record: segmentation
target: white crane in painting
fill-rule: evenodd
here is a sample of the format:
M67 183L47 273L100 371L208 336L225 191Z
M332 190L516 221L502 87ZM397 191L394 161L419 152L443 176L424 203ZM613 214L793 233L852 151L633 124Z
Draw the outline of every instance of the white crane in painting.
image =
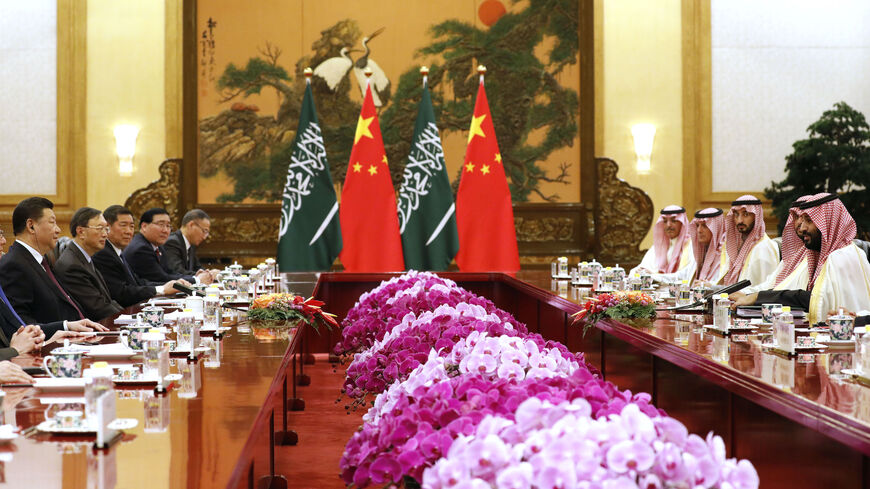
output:
M353 59L348 54L352 52L362 52L361 50L353 49L346 47L342 47L339 56L327 59L321 63L314 69L313 74L322 78L330 89L335 91L338 86L347 74L354 63Z
M365 71L368 67L372 72L371 80L373 100L376 107L380 107L390 97L389 90L390 82L384 72L376 62L369 58L370 50L367 43L384 31L384 26L370 35L363 38L362 43L365 54L356 61L353 66L353 70L357 80L363 96L365 95L366 80Z

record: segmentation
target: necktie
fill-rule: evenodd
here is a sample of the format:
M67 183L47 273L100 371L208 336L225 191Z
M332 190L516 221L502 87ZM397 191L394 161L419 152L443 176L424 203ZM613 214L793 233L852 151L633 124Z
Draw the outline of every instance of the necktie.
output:
M130 281L133 284L137 284L138 282L136 278L128 264L123 256L123 254L119 255L119 256Z
M159 262L161 258L161 252L159 248L155 248L155 252L158 259Z
M9 309L11 313L18 321L21 326L25 324L23 321L14 309L11 304L4 292L1 286L0 288L0 298L6 305Z
M54 283L58 290L62 295L68 302L76 310L81 320L85 318L81 311L72 299L68 295L59 283L53 274L48 264L48 261L43 257L42 264L43 268L45 269L50 279Z

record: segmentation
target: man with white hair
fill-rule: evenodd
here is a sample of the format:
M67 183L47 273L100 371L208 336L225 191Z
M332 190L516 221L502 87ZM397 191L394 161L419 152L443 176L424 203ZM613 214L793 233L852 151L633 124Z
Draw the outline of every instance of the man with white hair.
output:
M695 213L694 218L690 223L689 232L694 256L697 266L693 279L698 282L715 283L720 277L721 254L725 232L725 223L722 209L716 208L706 208Z
M856 235L856 223L836 194L821 193L811 196L791 211L795 233L800 240L785 239L789 230L787 225L783 238L783 257L800 256L799 244L806 249L804 258L799 261L789 260L787 265L778 267L777 275L779 283L774 290L766 290L739 298L734 305L776 303L801 307L808 310L808 320L813 324L823 320L828 311L840 308L852 311L870 310L870 265L864 252L852 242Z
M631 270L630 274L641 273L650 273L655 281L676 280L689 280L694 275L696 264L691 241L688 237L689 227L685 209L675 205L670 205L660 211L660 215L653 229L653 246L647 252L638 266Z
M745 195L732 202L732 206L725 218L725 242L721 256L720 274L719 284L728 285L749 279L752 284L761 284L779 265L779 249L775 242L767 236L763 215L763 211L760 200L751 195Z

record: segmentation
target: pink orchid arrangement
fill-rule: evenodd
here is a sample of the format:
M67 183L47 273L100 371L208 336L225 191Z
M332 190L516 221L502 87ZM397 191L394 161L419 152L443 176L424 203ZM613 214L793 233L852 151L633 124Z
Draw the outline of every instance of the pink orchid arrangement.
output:
M424 282L428 284L439 284L449 286L457 286L452 280L442 278L431 272L420 272L412 270L404 274L382 282L375 288L361 295L355 305L348 311L343 322L343 340L336 345L334 353L341 354L360 350L362 343L365 339L361 329L353 327L357 321L377 313L386 305L387 301L400 291L411 287L418 282Z
M553 487L597 489L690 487L694 488L757 489L758 476L750 461L726 459L723 441L711 433L706 440L689 433L684 426L650 404L650 395L619 390L614 384L602 380L599 371L586 363L583 353L573 353L561 344L527 332L527 328L493 303L431 273L412 272L385 282L362 297L344 320L343 338L336 348L337 353L355 353L343 390L359 404L378 392L358 431L348 442L340 464L342 480L357 487L422 482L424 488L545 488ZM603 317L653 317L654 303L644 294L609 295L588 303L577 319L588 323Z
M486 415L495 415L511 419L518 406L527 398L536 397L556 403L566 400L586 399L594 416L604 416L619 412L628 404L636 404L641 411L652 417L663 414L649 404L649 396L645 394L634 395L621 391L582 368L567 377L530 378L520 381L513 379L492 378L470 373L435 383L428 387L420 387L413 394L400 393L389 412L381 414L377 424L365 423L348 443L340 463L342 477L345 483L365 487L370 484L384 484L401 481L406 476L419 481L425 468L431 466L447 452L454 439L461 435L470 435Z
M686 487L701 488L756 489L759 485L759 478L752 464L745 460L726 459L724 441L711 433L704 439L692 434L679 422L669 417L650 417L635 404L627 404L620 413L596 418L589 403L581 398L555 403L532 396L520 404L512 418L489 415L477 425L474 434L457 437L443 458L424 470L422 485L424 489L473 488L636 488L653 489Z
M377 341L382 339L410 313L418 314L436 309L440 305L456 306L461 303L481 306L489 313L495 314L504 322L510 323L517 329L522 324L515 320L512 315L498 308L490 301L457 286L450 286L439 283L436 279L427 278L417 284L404 283L401 289L393 292L393 296L377 301L377 307L364 314L356 315L354 320L349 314L343 323L342 338L334 350L340 354L348 354L363 351L369 348ZM413 288L413 293L400 293L405 290Z
M485 332L473 331L465 338L456 343L448 354L440 356L434 349L430 351L426 362L416 368L402 381L396 381L376 397L371 408L362 418L365 423L376 424L382 415L390 411L401 396L411 396L421 386L428 387L435 383L448 380L453 377L469 374L479 375L491 381L498 378L519 381L528 378L543 378L570 375L577 370L586 367L584 354L565 354L558 348L541 347L534 339L503 335L491 337Z

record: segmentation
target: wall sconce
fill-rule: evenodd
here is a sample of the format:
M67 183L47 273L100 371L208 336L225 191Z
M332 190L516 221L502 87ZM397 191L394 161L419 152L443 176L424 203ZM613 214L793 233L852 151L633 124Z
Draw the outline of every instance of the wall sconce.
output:
M648 173L651 168L651 154L656 131L656 127L653 124L643 123L632 126L631 130L634 141L635 150L637 157L636 169L640 173Z
M119 160L119 164L118 171L121 176L131 176L133 169L133 159L135 152L136 141L139 133L139 127L127 124L114 126L114 134L116 145L116 150Z

